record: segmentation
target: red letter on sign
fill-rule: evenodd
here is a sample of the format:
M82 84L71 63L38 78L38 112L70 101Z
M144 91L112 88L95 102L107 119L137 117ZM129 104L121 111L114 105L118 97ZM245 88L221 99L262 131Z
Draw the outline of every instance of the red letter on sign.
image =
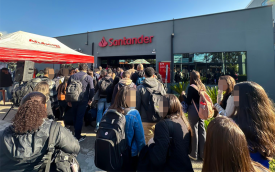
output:
M127 45L127 41L126 43L127 39L124 37L123 39L124 45Z
M118 45L118 42L117 44L118 40L114 40L113 45L116 46Z
M149 37L144 37L144 43L147 43L145 44L149 43Z
M118 45L124 45L123 42L123 40L121 39L118 40Z
M132 39L130 38L128 39L127 40L127 44L130 45L132 44Z
M112 38L109 39L110 45L108 46L113 46L112 40L114 39Z
M150 36L150 43L152 43L152 40L154 36Z
M138 39L136 38L132 38L132 44L138 44Z
M139 44L143 44L143 34L142 36L138 38L138 42Z

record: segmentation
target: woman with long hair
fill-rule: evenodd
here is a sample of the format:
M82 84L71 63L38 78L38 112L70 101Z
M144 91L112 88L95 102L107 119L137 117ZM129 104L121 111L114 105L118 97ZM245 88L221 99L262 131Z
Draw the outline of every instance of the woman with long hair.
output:
M64 79L63 83L60 84L57 89L58 100L60 111L60 118L59 116L60 120L61 120L65 113L67 106L68 108L67 103L65 98L66 94L66 90L68 81L70 77L69 76L65 76Z
M224 76L222 76L219 78L218 85L218 89L217 104L215 104L215 107L219 114L226 116L231 116L233 113L235 108L234 105L234 100L232 95L231 95L234 89L234 87L236 84L235 79L228 75ZM225 91L225 93L223 96L223 92Z
M207 130L207 134L204 152L204 156L203 167L202 172L217 171L222 172L233 171L245 171L254 172L263 171L267 172L268 170L258 163L252 161L249 155L248 145L243 132L238 126L232 119L221 116L214 119L208 126Z
M124 163L123 166L123 171L136 171L138 160L138 155L141 150L145 145L145 138L140 113L133 107L136 107L136 90L128 86L125 86L120 88L120 89L117 93L114 103L105 111L105 115L108 115L108 113L118 112L119 113L125 115L126 120L125 129L125 136L127 141L127 145L130 147L131 153L131 160L126 161L129 163Z
M48 143L50 132L50 128L52 124L53 120L47 119L46 104L47 99L45 95L39 92L31 92L25 96L22 100L17 112L14 117L12 125L9 126L0 132L0 157L1 171L17 172L20 171L37 171L41 166L43 162L43 156L48 153ZM59 124L57 124L57 137L54 139L55 143L54 147L60 149L66 153L71 154L77 155L80 149L79 143L74 137L71 132L63 127Z
M38 83L35 87L33 91L35 92L39 92L45 95L47 99L46 101L47 103L47 114L49 119L55 119L52 109L50 98L50 93L49 84L45 81L41 81L43 82Z
M235 85L233 94L234 98L234 104L236 108L236 114L233 115L232 118L241 129L244 133L248 144L251 158L255 161L260 163L268 168L269 166L269 160L275 156L275 109L274 104L269 98L267 94L263 88L258 84L254 82L250 82L246 81Z
M163 106L164 108L168 107L168 109L163 109L164 112L168 110L168 112L164 120L162 120L156 124L155 129L154 137L148 143L149 148L150 166L148 170L159 171L193 171L192 165L189 157L188 156L191 148L191 144L192 130L190 125L182 110L181 104L178 98L174 95L170 94L171 95L166 95L168 101L167 104L164 102Z
M199 92L198 90L202 90L206 91L206 89L200 78L200 73L194 70L190 73L190 85L188 89L187 97L186 102L188 105L188 116L189 122L193 132L192 143L192 150L189 156L191 159L196 160L199 158L203 159L203 152L205 141L206 134L205 131L204 122L203 120L199 118L198 112L196 110L195 105L199 110L199 101L200 97Z

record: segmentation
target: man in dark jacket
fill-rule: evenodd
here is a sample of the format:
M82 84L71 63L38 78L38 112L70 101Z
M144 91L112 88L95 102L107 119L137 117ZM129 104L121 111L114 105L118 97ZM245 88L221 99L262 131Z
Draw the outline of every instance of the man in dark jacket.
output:
M70 84L72 79L76 80L80 80L82 84L82 93L84 93L83 99L81 101L77 102L68 102L68 106L73 108L73 113L75 116L74 120L75 136L79 141L83 141L86 137L87 136L81 136L82 127L83 125L83 121L87 105L92 103L92 100L94 96L94 88L93 81L92 77L88 75L87 76L88 65L86 64L80 64L79 67L80 72L77 73L71 76L68 81L68 87ZM83 75L87 75L84 79L83 80L81 79L85 76Z
M100 121L101 121L104 110L108 108L110 106L112 98L113 90L113 80L111 76L112 72L111 68L110 70L109 68L107 72L105 69L102 69L101 72L101 78L98 83L95 90L96 90L96 97L98 97L97 112L96 127L94 131L97 132L97 129L98 131Z
M140 63L137 67L137 71L136 72L132 74L131 79L137 86L141 84L139 84L137 82L139 78L143 78L144 76L144 72L142 63L141 65Z
M136 89L136 85L134 84L130 78L130 73L129 71L125 71L122 75L122 78L114 87L112 98L111 104L113 104L115 100L116 95L118 91L120 88L125 86L129 86Z
M1 88L7 91L7 97L9 101L12 97L11 92L13 82L12 79L11 74L10 74L8 69L6 68L2 68L0 72L0 88ZM2 99L2 94L0 94L0 102Z
M166 91L165 91L163 86L158 80L154 78L154 69L150 67L147 67L144 72L145 74L145 78L143 82L144 83L137 87L136 98L136 108L140 113L143 124L144 131L145 135L146 143L153 137L153 133L151 133L152 129L152 127L156 124L148 120L147 110L146 110L148 105L149 107L149 101L150 103L151 96L150 92L146 89L147 87L154 91L160 92L162 96L165 96L166 95Z

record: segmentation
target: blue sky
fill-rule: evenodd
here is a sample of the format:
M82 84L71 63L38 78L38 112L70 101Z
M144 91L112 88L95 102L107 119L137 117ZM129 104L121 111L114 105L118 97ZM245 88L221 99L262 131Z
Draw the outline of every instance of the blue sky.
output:
M9 33L15 32L20 30L37 34L51 37L67 35L99 30L121 27L160 21L195 16L234 10L243 9L249 4L250 0L0 0L0 32Z

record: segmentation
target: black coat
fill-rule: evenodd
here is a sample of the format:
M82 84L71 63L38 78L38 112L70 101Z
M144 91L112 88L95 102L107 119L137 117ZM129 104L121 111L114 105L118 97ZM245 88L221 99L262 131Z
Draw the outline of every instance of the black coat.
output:
M8 87L12 86L13 83L12 78L10 73L6 74L0 70L0 87Z
M0 166L0 171L18 172L25 171L36 171L41 165L43 156L47 153L48 141L52 120L46 120L40 127L37 131L29 133L19 135L15 134L12 124L8 127L0 132L0 162L1 168ZM55 143L55 148L58 148L67 153L74 154L78 154L80 150L80 146L78 142L69 130L59 125L58 123L59 129ZM23 161L29 158L29 161Z
M158 171L193 171L192 165L189 157L188 156L190 149L191 138L191 134L188 130L187 127L181 118L176 119L172 119L174 133L173 134L172 143L169 148L170 141L169 134L169 128L165 121L163 120L156 124L155 128L154 141L149 147L149 155L151 170ZM170 148L170 156L167 155Z

